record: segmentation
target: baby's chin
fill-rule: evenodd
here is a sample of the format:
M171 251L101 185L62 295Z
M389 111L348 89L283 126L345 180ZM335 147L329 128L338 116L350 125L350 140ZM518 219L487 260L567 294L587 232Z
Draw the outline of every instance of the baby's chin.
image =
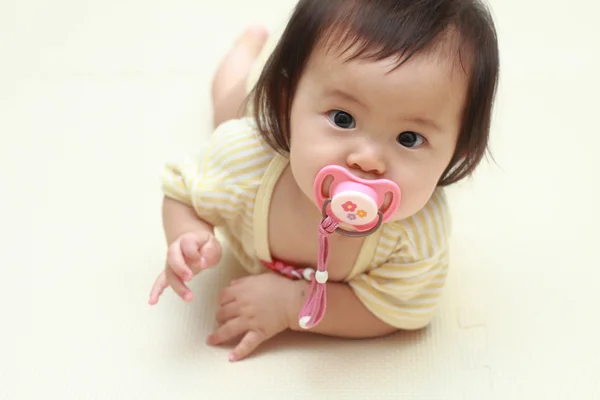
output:
M410 210L400 209L385 223L390 223L399 222L407 219L413 216L418 213L419 210Z

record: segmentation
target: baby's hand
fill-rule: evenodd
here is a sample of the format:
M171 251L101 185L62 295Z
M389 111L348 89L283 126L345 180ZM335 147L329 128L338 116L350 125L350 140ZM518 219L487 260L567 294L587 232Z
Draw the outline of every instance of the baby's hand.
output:
M149 304L153 305L157 303L160 296L167 287L171 287L184 301L189 302L193 300L193 295L184 282L190 281L194 276L202 270L215 265L220 261L221 255L221 248L220 244L212 232L206 231L200 231L196 232L189 232L182 235L169 246L165 269L157 278L152 288L150 295Z
M214 346L223 344L237 338L242 338L229 356L229 361L237 361L249 356L262 343L290 327L290 318L296 319L300 308L299 300L301 298L297 283L278 274L268 272L258 275L248 276L232 281L230 285L221 291L218 298L220 308L215 316L220 326L207 338L207 343Z

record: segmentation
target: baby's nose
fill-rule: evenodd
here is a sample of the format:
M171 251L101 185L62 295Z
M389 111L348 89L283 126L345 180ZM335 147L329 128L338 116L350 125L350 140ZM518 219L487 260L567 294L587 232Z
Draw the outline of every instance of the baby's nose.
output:
M356 169L368 174L377 175L383 175L385 172L385 164L381 155L376 149L366 148L350 153L347 158L347 164L349 168Z

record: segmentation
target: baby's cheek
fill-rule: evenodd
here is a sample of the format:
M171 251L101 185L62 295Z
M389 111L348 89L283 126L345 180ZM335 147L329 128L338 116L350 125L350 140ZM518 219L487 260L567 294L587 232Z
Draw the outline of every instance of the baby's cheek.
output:
M431 183L426 179L409 183L407 182L402 186L400 186L401 192L401 199L399 208L394 217L394 220L406 219L415 214L425 206L434 192L436 184L435 182Z

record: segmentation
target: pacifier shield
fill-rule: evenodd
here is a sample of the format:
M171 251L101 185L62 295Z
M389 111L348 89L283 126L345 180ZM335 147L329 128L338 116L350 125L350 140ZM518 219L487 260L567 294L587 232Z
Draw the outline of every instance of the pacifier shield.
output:
M315 179L314 188L314 193L317 204L329 215L340 223L351 225L360 232L368 231L391 218L399 207L400 201L400 188L392 181L385 179L364 179L357 177L341 166L335 165L328 165L320 170ZM333 178L329 188L325 193L323 184L328 177ZM391 201L388 207L382 209L387 193L391 194Z

